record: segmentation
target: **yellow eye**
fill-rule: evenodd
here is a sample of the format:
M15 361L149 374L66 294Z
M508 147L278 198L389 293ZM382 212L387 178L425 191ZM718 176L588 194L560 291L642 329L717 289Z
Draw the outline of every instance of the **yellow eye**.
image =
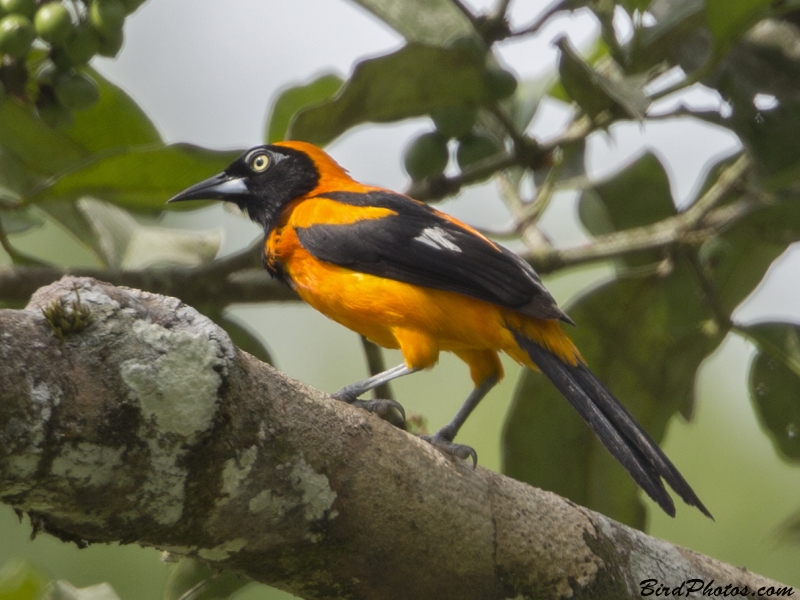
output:
M266 170L270 163L269 158L266 154L258 154L252 159L251 164L252 169L257 172L262 172Z

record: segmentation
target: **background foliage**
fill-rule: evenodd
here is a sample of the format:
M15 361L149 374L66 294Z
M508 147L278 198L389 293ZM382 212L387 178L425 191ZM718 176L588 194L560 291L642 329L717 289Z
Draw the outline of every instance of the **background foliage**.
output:
M24 283L70 268L88 269L96 277L146 286L190 273L198 281L247 275L249 299L268 288L249 243L259 232L214 209L167 215L164 200L186 186L218 171L263 131L263 140L295 138L326 145L347 168L346 158L383 153L411 174L410 181L381 180L373 171L355 175L433 202L458 195L443 206L515 248L539 270L580 327L571 332L591 366L673 458L718 520L714 524L682 508L674 522L657 512L544 378L508 365L508 379L480 407L459 438L477 447L482 464L562 494L626 523L791 584L800 586L800 479L800 335L796 274L790 246L800 238L800 119L799 5L789 0L612 0L541 2L523 15L514 2L463 4L455 0L362 0L354 3L394 31L391 46L362 53L348 73L333 72L300 19L291 34L310 58L307 70L280 81L285 87L263 103L264 126L224 151L189 144L175 135L102 72L114 73L113 63L63 58L75 31L94 26L97 39L117 35L98 26L91 10L120 0L67 1L73 31L58 44L44 33L23 53L6 49L0 74L5 96L0 110L0 304L24 305ZM228 330L238 345L329 391L364 375L358 340L297 305L234 306L229 295L184 295ZM27 532L8 511L0 554L0 598L36 598L52 576L84 585L110 580L123 598L153 598L167 571L152 550L92 547L76 555L51 539L24 542ZM685 151L722 131L733 140L724 156L705 153L693 190L675 193L682 174L657 151L641 151L604 173L593 166L598 146L610 141L608 152L633 129L653 133L660 124ZM470 388L464 371L446 358L439 369L396 384L397 398L439 428ZM243 97L288 56L277 42L235 80ZM73 109L60 87L79 76L96 82L96 101ZM176 598L209 573L186 562L174 575L165 597ZM746 310L766 290L788 294L790 310ZM137 12L138 3L121 3L130 20L124 31L171 0L152 0ZM19 0L0 0L2 18L41 9ZM212 581L224 591L199 597L224 597L246 582L226 577ZM523 45L529 39L558 47L555 62ZM232 104L202 117L225 129ZM191 228L223 221L233 236ZM251 586L240 597L267 597L279 593ZM186 76L173 74L163 85L176 90ZM215 75L198 71L193 78L215 86ZM201 11L185 27L214 19ZM98 43L97 52L113 56L118 48ZM401 130L367 124L408 122Z

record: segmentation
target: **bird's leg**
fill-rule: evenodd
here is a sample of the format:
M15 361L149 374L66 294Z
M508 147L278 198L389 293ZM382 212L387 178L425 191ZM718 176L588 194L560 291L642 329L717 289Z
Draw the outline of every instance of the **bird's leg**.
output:
M422 439L428 442L441 451L461 459L472 458L473 462L473 469L477 464L477 454L474 449L466 445L453 443L453 440L468 417L486 395L499 381L499 376L493 375L486 378L472 391L451 421L432 436L421 436Z
M394 400L386 399L362 400L358 399L361 395L396 378L415 372L419 369L412 369L403 364L397 366L372 376L366 379L346 386L331 396L336 399L375 413L382 418L399 427L404 428L405 420L405 413L403 407ZM393 418L395 410L400 416L400 420Z

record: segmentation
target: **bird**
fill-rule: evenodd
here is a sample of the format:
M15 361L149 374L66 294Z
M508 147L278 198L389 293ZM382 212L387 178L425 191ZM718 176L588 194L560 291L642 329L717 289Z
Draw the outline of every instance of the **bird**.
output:
M180 192L168 201L221 200L235 204L264 230L263 263L269 274L287 285L316 310L383 347L401 350L402 364L347 386L331 395L337 399L384 415L389 407L403 408L392 400L361 400L363 394L396 378L435 366L441 351L452 352L468 365L474 388L452 420L434 434L421 437L447 455L478 462L474 448L453 441L469 415L504 374L498 353L503 352L519 363L544 374L576 410L607 449L628 472L633 479L668 515L675 516L675 505L664 483L668 484L685 503L714 519L673 463L601 381L592 373L562 325L575 325L558 305L528 262L460 220L406 195L356 181L324 150L303 141L285 141L253 147L242 154L223 171Z

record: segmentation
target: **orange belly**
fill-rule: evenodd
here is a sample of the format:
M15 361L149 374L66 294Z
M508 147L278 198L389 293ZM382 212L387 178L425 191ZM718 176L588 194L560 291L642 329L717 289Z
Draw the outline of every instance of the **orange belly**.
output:
M408 367L418 369L429 368L437 362L440 351L452 351L469 364L473 380L477 384L490 375L503 376L497 352L503 351L520 363L532 368L537 368L515 340L515 331L547 348L566 362L573 364L580 360L580 355L557 321L536 319L507 308L457 293L427 288L354 271L318 260L306 251L299 242L292 227L276 229L268 238L266 248L268 261L280 264L302 299L323 314L386 348L399 348Z

